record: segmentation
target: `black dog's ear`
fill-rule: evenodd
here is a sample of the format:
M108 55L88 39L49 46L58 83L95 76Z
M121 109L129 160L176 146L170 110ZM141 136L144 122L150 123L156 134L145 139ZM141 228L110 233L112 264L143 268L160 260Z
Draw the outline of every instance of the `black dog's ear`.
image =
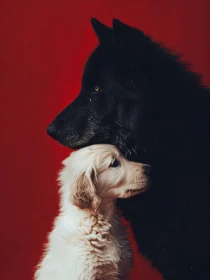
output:
M91 23L96 34L99 40L100 44L110 44L112 40L112 29L98 21L97 19L93 18L91 19Z
M126 46L139 46L139 45L142 41L143 40L147 38L142 31L141 31L124 23L117 19L113 19L113 41L115 45Z

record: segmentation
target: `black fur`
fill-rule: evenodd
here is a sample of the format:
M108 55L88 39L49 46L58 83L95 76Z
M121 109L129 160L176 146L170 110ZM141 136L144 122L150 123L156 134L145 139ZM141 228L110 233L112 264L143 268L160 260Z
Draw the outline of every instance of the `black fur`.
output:
M149 191L133 198L119 201L119 205L122 209L125 216L131 223L140 250L159 270L166 280L199 280L210 279L210 128L210 91L202 85L198 76L190 71L188 66L166 48L156 43L137 29L128 26L117 20L113 20L113 28L106 27L93 18L92 24L100 42L99 46L94 50L85 66L81 91L77 99L58 115L54 122L48 127L48 133L60 143L71 148L77 148L96 143L110 143L115 145L130 159L150 164L153 168L152 185Z

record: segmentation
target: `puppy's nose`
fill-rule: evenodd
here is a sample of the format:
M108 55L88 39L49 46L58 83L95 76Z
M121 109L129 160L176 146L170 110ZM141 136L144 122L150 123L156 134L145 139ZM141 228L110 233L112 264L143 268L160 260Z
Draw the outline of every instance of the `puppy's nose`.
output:
M148 176L150 176L152 171L152 167L148 165L147 164L144 168L144 174Z
M47 134L53 138L55 139L56 135L56 127L54 123L52 123L48 126L47 130Z

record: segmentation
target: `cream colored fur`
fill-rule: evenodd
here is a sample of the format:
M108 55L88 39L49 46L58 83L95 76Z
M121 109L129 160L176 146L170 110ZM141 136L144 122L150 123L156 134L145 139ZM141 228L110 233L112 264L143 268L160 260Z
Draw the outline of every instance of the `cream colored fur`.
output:
M128 162L113 145L93 145L74 152L63 162L64 168L60 173L59 180L61 185L60 192L61 196L60 207L60 212L54 223L54 228L49 235L49 241L43 258L37 268L34 279L41 280L108 280L127 279L132 266L132 254L125 228L121 222L119 214L115 207L116 198L126 198L144 191L148 185L148 180L144 173L144 165L140 163ZM121 164L116 167L112 167L113 160L118 160Z

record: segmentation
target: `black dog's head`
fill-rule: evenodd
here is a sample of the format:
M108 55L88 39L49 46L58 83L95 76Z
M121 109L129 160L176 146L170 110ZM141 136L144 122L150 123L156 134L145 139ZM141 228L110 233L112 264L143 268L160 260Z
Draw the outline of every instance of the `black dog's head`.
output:
M190 77L184 68L170 52L153 41L137 29L128 26L118 20L113 20L113 28L109 28L92 18L92 24L99 41L99 45L91 55L85 67L82 82L81 91L76 99L61 112L47 129L48 134L60 143L70 148L78 148L97 143L108 143L116 145L125 154L133 154L142 153L142 156L152 152L163 154L163 149L167 149L168 142L175 147L179 146L174 133L173 121L178 122L181 130L184 109L188 99L181 94ZM180 106L180 97L182 101Z

